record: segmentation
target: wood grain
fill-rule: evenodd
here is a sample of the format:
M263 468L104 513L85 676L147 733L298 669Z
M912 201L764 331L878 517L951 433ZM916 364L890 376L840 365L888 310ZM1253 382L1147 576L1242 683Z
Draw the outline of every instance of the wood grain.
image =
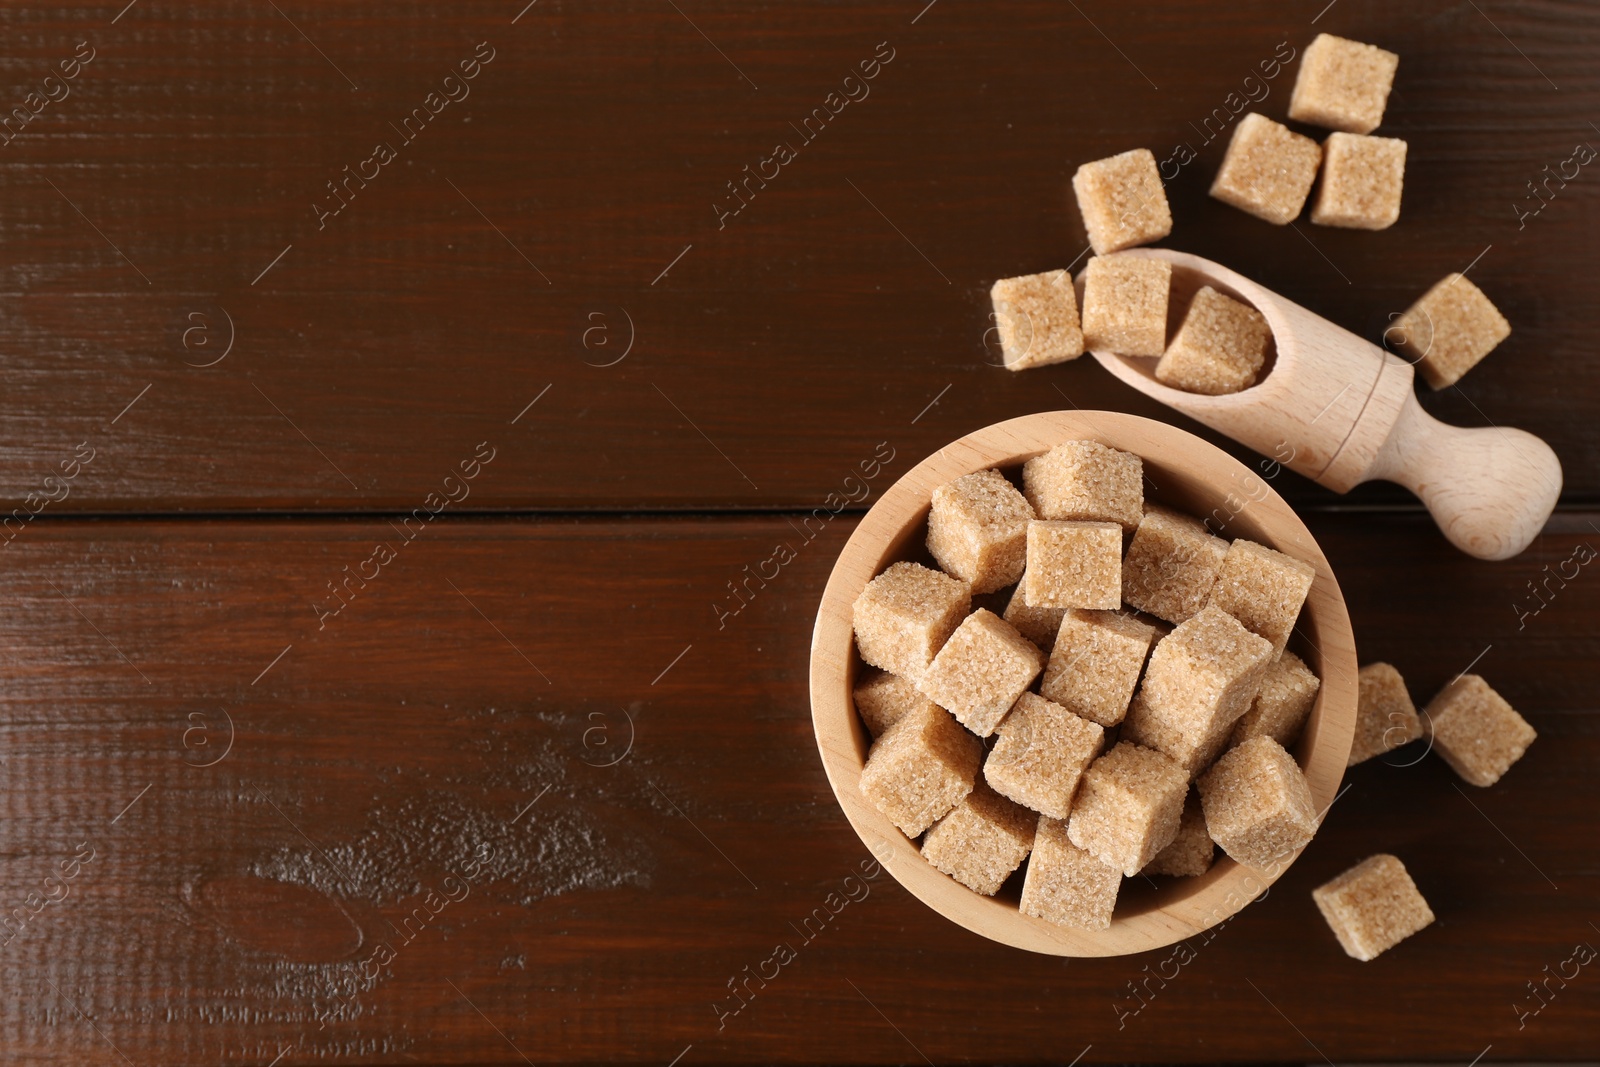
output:
M118 1062L110 1041L135 1063L234 1062L372 1062L522 1063L609 1060L707 1062L909 1062L962 1060L1099 1060L1320 1060L1444 1058L1554 1059L1591 1050L1600 999L1585 970L1519 1031L1514 1007L1582 941L1594 944L1597 723L1590 666L1599 635L1588 568L1517 628L1527 584L1594 541L1595 513L1562 514L1527 557L1471 567L1436 548L1426 516L1326 515L1308 520L1348 594L1362 658L1394 661L1421 700L1472 662L1541 732L1526 758L1493 790L1470 790L1419 745L1354 769L1321 834L1279 884L1176 966L1167 954L1067 962L1015 952L963 931L860 863L871 860L833 800L812 737L805 681L813 606L853 520L842 516L805 546L784 518L506 522L441 520L320 632L308 604L327 574L395 535L384 522L56 522L48 536L17 547L5 578L3 719L7 724L0 900L21 905L81 842L95 849L61 902L46 906L4 950L0 1037L13 1063ZM1379 849L1401 854L1441 921L1370 965L1345 958L1317 916L1308 889ZM792 543L797 558L720 631L711 605L728 580L779 542ZM467 892L405 941L394 930L432 889L443 899L486 842L495 851ZM782 942L798 953L736 1016L728 982L756 972ZM387 942L396 956L371 985L349 974ZM807 942L801 920L866 885ZM210 768L225 738L223 709L236 725L232 751ZM316 1018L353 993L357 1001L319 1030Z

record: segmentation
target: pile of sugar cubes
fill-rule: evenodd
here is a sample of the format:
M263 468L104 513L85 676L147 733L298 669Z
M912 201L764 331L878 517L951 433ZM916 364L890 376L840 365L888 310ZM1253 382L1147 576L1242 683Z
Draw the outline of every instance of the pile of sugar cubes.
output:
M1254 386L1266 361L1271 332L1256 309L1205 286L1194 295L1171 342L1166 335L1170 267L1156 260L1116 258L1114 253L1163 239L1172 232L1173 220L1154 155L1145 148L1079 166L1071 183L1093 252L1080 278L1084 291L1081 323L1071 277L1066 270L1002 279L990 291L1006 367L1019 370L1075 359L1087 349L1137 357L1158 357L1155 378L1177 389L1208 395L1231 394ZM1288 108L1288 119L1333 130L1322 144L1256 112L1247 113L1236 125L1209 195L1275 225L1291 224L1318 186L1309 217L1313 224L1365 230L1385 230L1399 218L1407 147L1405 140L1371 135L1382 119L1400 57L1375 46L1321 33L1304 52ZM1510 326L1488 297L1462 274L1452 273L1439 281L1389 327L1383 339L1414 364L1435 390L1451 386L1510 334Z
M1199 519L1145 501L1142 459L1091 440L1071 440L1025 462L1018 485L997 469L967 474L933 491L925 547L938 567L895 561L869 582L852 606L855 643L865 667L853 690L854 704L872 742L860 780L860 793L920 847L927 862L976 893L994 896L1026 861L1018 905L1024 914L1074 928L1108 929L1124 877L1202 875L1212 866L1216 845L1241 864L1270 869L1308 843L1320 822L1307 781L1291 752L1313 709L1321 681L1287 645L1316 575L1311 564L1258 543L1215 537ZM1469 783L1490 785L1526 750L1534 731L1479 677L1466 674L1434 698L1423 723L1392 665L1363 668L1353 764L1430 733L1433 746ZM1316 900L1350 954L1367 959L1433 920L1398 860L1380 855L1317 890ZM972 605L983 597L1003 613Z
M1286 645L1315 576L1312 565L1262 545L1212 536L1198 519L1145 503L1142 459L1092 440L1073 440L1025 462L1020 488L999 471L983 469L940 487L933 494L925 543L939 570L910 561L894 563L869 583L854 604L855 641L863 662L879 669L858 682L854 701L873 742L860 780L861 793L921 848L928 862L976 892L993 896L1026 860L1019 906L1023 912L1064 926L1108 928L1123 877L1157 874L1192 877L1210 869L1216 844L1238 861L1263 868L1309 842L1318 817L1301 768L1288 752L1311 712L1320 681ZM1002 614L971 604L974 595L1007 599Z

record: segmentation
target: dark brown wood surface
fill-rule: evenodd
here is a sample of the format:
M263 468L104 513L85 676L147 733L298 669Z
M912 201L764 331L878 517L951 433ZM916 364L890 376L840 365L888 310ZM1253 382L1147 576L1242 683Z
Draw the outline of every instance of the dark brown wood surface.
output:
M0 130L0 519L0 581L0 907L0 1059L15 1063L782 1062L1573 1060L1600 1056L1600 979L1574 949L1600 943L1596 593L1573 553L1600 540L1597 174L1542 184L1581 143L1600 144L1600 12L1581 3L927 4L740 5L712 2L382 4L117 0L0 9L0 112L39 113ZM1362 658L1394 661L1420 700L1472 665L1540 730L1529 756L1492 790L1469 789L1417 746L1355 769L1316 842L1273 891L1192 950L1097 962L1032 957L985 942L939 918L879 873L833 802L812 742L805 682L811 619L829 568L862 507L920 458L974 427L1032 411L1074 406L1167 415L1085 361L1012 376L984 343L992 279L1071 264L1085 245L1065 184L1078 163L1142 144L1166 159L1181 142L1198 150L1170 183L1176 247L1215 257L1371 339L1438 276L1466 268L1515 324L1512 338L1454 389L1422 395L1428 410L1460 425L1518 425L1546 437L1564 460L1568 491L1547 532L1519 560L1485 565L1455 553L1401 490L1370 485L1342 500L1286 473L1273 484L1299 504L1345 589ZM1385 234L1267 226L1206 198L1222 142L1205 143L1205 116L1251 89L1281 119L1296 65L1265 80L1261 64L1325 30L1377 43L1403 56L1384 132L1410 142L1404 216ZM1380 849L1402 855L1440 919L1372 964L1345 958L1313 908L1309 888ZM864 61L893 55L811 142L792 130ZM727 588L783 541L798 557L735 615ZM799 153L740 210L728 189L782 140ZM408 140L396 127L475 55L476 75ZM363 165L381 139L396 151L338 212L326 184ZM783 942L797 957L743 1004L733 993ZM847 511L805 543L800 518L849 498ZM882 447L895 455L872 480L857 476Z

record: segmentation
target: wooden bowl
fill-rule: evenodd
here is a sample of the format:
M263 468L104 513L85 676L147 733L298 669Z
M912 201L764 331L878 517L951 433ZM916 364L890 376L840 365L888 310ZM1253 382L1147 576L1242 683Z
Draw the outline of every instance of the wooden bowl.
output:
M852 604L867 583L893 561L911 559L932 563L925 550L926 519L935 487L985 467L1008 471L1065 440L1089 439L1139 455L1145 464L1146 499L1217 521L1228 538L1243 537L1278 549L1314 565L1317 573L1290 645L1323 681L1313 711L1294 753L1304 770L1319 813L1333 803L1351 749L1357 705L1357 661L1347 608L1329 564L1304 524L1270 486L1264 472L1254 471L1196 436L1163 423L1126 414L1096 411L1038 413L989 426L946 446L901 477L869 511L846 544L825 588L814 630L810 682L814 727L826 773L847 818L868 848L903 886L943 916L987 938L1030 951L1068 956L1110 956L1155 949L1185 939L1229 918L1276 881L1298 852L1268 871L1242 866L1220 852L1212 870L1196 878L1125 879L1110 928L1101 932L1064 927L1021 914L1017 907L1018 874L992 899L973 892L928 864L913 843L859 793L859 781L871 740L853 707L852 688L861 664L852 639Z

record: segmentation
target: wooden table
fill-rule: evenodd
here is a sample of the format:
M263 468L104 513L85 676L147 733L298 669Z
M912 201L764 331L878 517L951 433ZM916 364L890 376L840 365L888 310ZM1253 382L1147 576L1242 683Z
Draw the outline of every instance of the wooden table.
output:
M1017 1L744 6L707 0L421 4L64 1L0 10L8 119L0 152L0 482L5 494L0 891L12 925L0 957L0 1059L27 1064L676 1062L1593 1059L1600 1051L1600 975L1572 964L1576 945L1600 945L1600 727L1594 693L1600 578L1569 562L1600 538L1597 174L1554 179L1579 144L1600 144L1600 12L1561 2L1126 4ZM1374 485L1339 499L1287 473L1273 483L1300 507L1341 577L1364 659L1398 664L1419 700L1473 664L1540 730L1527 759L1485 792L1411 748L1355 769L1315 844L1275 889L1190 952L1088 962L1028 956L983 941L935 916L872 866L828 791L811 736L805 680L812 613L832 561L865 505L916 460L971 429L1021 413L1075 406L1164 415L1087 360L1012 376L985 339L992 279L1072 264L1085 242L1066 184L1078 163L1144 144L1165 161L1184 143L1198 154L1169 181L1177 247L1219 259L1369 338L1446 271L1467 269L1516 325L1512 338L1458 386L1422 400L1447 421L1522 426L1549 439L1567 470L1563 505L1529 553L1503 564L1476 563L1451 549L1405 493ZM1321 30L1379 43L1404 57L1383 132L1410 142L1404 217L1384 234L1266 226L1205 196L1236 107L1283 117L1297 53ZM1371 964L1344 957L1311 904L1310 887L1380 849L1401 854L1439 916L1435 926ZM797 556L735 615L728 588L783 543ZM795 953L776 979L746 982L780 943ZM796 525L816 508L841 511L807 542Z

